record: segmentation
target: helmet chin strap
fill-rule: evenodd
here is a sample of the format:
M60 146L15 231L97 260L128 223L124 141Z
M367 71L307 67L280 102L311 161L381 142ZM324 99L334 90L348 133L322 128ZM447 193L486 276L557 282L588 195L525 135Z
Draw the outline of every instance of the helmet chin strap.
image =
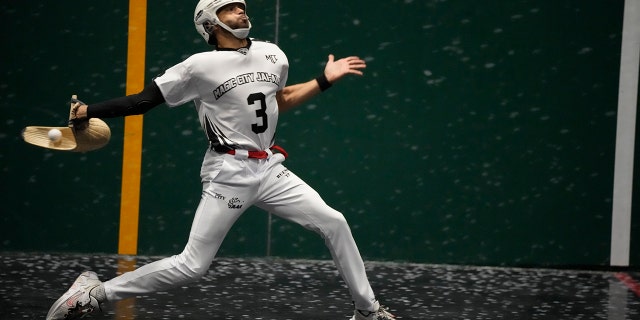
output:
M246 39L249 34L251 27L251 23L249 20L249 26L246 28L242 28L232 29L228 26L217 19L215 19L214 23L220 26L231 33L232 34L237 38L242 39Z

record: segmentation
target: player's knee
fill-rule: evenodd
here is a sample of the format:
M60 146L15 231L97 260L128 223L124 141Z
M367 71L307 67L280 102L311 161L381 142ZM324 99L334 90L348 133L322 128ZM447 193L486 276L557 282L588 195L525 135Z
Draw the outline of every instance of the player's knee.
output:
M187 278L192 280L196 280L204 276L207 272L209 268L209 264L198 263L198 262L187 260L179 264L178 268L183 275Z
M188 265L189 275L194 279L198 279L204 276L207 272L209 268L209 264L206 265L202 264L190 264L192 265Z
M340 234L344 232L350 232L348 224L345 217L340 213L336 211L336 212L328 217L325 224L325 229L327 234L324 236L331 236L336 234Z
M199 279L207 273L212 261L203 259L203 257L195 256L186 250L177 256L175 260L177 267L183 275L187 278L194 280Z

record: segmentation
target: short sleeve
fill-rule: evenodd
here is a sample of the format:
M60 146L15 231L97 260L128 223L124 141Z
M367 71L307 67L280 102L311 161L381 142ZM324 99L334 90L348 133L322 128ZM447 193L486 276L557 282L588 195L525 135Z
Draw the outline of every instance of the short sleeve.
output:
M282 54L284 58L283 64L282 65L282 69L281 73L280 78L279 90L283 90L286 85L288 79L288 75L289 65L288 60L283 52Z
M184 104L199 97L196 86L195 87L192 74L190 71L188 59L182 62L168 69L161 75L154 79L154 81L159 88L165 98L166 104L172 107Z

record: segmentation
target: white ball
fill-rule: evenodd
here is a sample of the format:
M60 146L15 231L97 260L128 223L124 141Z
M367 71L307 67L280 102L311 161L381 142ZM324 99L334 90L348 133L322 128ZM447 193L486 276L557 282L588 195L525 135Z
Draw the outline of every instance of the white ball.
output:
M48 136L51 141L55 142L59 141L62 137L62 132L58 129L50 129L48 132Z

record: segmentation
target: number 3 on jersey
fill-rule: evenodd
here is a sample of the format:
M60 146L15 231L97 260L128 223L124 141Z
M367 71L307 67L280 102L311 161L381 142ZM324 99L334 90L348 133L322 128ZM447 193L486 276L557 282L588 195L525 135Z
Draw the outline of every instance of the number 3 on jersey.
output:
M258 100L260 103L260 109L255 111L257 117L261 120L262 124L252 124L252 131L257 134L263 133L267 130L268 126L267 116L266 111L266 96L262 93L253 93L248 96L247 101L249 105L254 105Z

